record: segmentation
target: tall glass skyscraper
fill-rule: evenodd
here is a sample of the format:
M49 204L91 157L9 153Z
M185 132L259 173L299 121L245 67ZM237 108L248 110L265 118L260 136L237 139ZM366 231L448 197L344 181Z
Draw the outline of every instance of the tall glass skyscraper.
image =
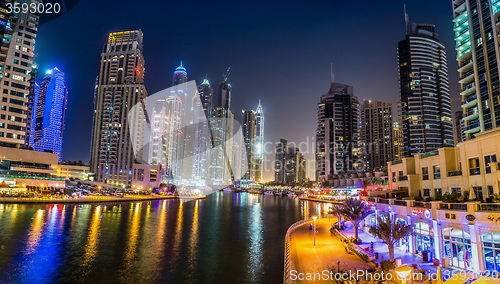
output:
M404 155L408 156L432 151L442 147L454 147L453 134L447 65L445 48L438 40L434 25L418 24L411 22L407 22L406 37L398 43L398 60L400 91L400 118L404 141Z
M255 174L255 182L262 182L263 176L263 172L264 150L264 115L261 103L260 99L257 109L253 112L255 112L256 127L256 134L254 146Z
M138 140L143 138L144 129L136 128L130 130L127 126L129 111L137 104L142 104L147 96L144 80L143 34L140 30L116 32L109 34L108 40L101 55L101 65L94 99L95 105L91 160L91 169L97 180L121 187L131 187L133 162L137 159L142 159L142 150L138 151L136 157L134 153L132 137L137 137ZM137 145L143 145L142 141L135 141ZM141 116L138 112L135 116Z
M329 176L338 174L351 172L357 170L359 139L359 123L360 119L359 108L359 101L353 94L353 87L346 85L332 82L328 93L322 96L318 105L318 118L316 136L316 181L323 181L328 180Z
M32 120L33 120L30 138L30 144L35 151L53 152L59 155L59 163L62 159L62 153L63 137L65 114L68 94L65 82L64 73L57 68L53 68L47 72L39 87L38 92L36 92Z
M475 134L500 126L500 98L499 65L500 55L497 38L500 34L500 27L497 22L500 14L500 0L453 0L453 7L455 39L460 78L462 105L463 110L464 134L466 140L474 138Z
M242 112L243 114L242 129L245 147L246 149L246 159L247 169L242 179L247 182L251 182L255 181L254 156L255 155L254 150L254 146L256 135L256 123L255 112L252 110L243 110Z
M0 122L0 146L13 147L18 148L27 142L25 136L31 129L27 129L26 118L27 114L26 107L29 102L29 92L31 77L31 68L39 18L38 14L28 13L8 13L2 7L7 3L1 0L0 9L0 32L2 41L2 45L0 49L0 80L3 82L0 85L0 94L2 94L2 98ZM9 0L8 2L19 7L24 3L31 4L38 4L40 1L30 0L26 1L14 0Z

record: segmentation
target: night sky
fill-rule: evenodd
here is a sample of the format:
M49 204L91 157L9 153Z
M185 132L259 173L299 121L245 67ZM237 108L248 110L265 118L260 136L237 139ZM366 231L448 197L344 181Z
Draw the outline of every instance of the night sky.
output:
M77 6L67 14L40 26L35 49L41 73L56 66L65 73L69 93L64 142L63 159L89 161L92 125L94 82L98 74L100 54L109 32L138 29L144 32L144 53L146 64L146 85L149 95L171 86L173 72L181 60L188 71L188 78L200 84L206 73L214 89L222 79L222 73L231 65L230 81L233 87L232 110L240 121L242 109L255 109L261 98L265 114L265 141L273 144L281 138L298 143L314 138L317 118L316 109L320 96L328 91L330 82L330 61L333 65L336 82L353 85L355 94L360 100L367 99L391 102L394 108L398 99L397 42L405 36L403 5L406 1L410 21L435 25L441 41L447 48L449 75L452 101L459 101L459 89L452 28L452 5L450 0L396 0L360 1L346 0L324 1L150 1L102 1L80 0ZM306 158L314 159L314 147L310 146L306 154ZM273 179L272 170L265 173L265 179ZM267 160L273 160L273 154L269 154ZM274 146L266 150L273 153ZM309 168L312 179L314 169Z

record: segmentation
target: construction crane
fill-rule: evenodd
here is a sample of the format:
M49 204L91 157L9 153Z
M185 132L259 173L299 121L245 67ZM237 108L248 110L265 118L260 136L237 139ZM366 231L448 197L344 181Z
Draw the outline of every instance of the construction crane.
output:
M223 74L224 82L227 82L228 76L229 78L230 70L231 66L229 66L226 72Z

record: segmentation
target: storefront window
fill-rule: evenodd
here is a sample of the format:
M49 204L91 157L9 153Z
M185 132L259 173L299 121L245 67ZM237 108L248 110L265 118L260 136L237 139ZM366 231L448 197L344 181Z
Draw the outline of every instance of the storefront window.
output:
M428 224L421 222L419 222L414 225L414 229L416 245L416 254L423 255L424 251L427 255L433 251L434 244L433 243L433 234L432 229Z
M500 233L489 233L482 235L482 240L483 252L485 264L485 270L491 271L495 271L500 272Z
M469 234L459 229L451 228L446 228L442 230L443 244L445 254L450 260L450 265L454 267L465 269L472 269L472 256L470 236Z

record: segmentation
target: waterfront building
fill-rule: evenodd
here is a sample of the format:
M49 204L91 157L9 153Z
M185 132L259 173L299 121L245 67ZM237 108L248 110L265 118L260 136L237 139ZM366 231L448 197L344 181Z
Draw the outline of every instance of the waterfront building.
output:
M358 154L363 156L363 159L365 171L371 172L369 171L385 170L387 166L387 162L394 160L394 148L392 110L392 104L378 101L369 101L363 100L361 106L360 151Z
M96 88L94 101L95 105L91 160L91 170L95 175L96 180L121 187L130 187L132 178L132 167L136 158L142 160L143 151L139 149L135 158L132 145L143 145L142 141L131 142L131 137L138 139L143 139L144 128L139 127L129 130L127 126L128 116L131 115L135 117L144 116L141 112L129 114L130 109L137 104L143 104L147 94L144 81L143 33L139 30L110 33L106 44L101 55L100 71Z
M329 90L326 94L322 96L318 105L318 115L316 137L316 181L323 182L328 179L330 175L335 175L355 171L358 165L359 129L359 101L353 94L353 87L346 85L332 82Z
M255 172L255 156L254 145L256 137L256 121L255 112L252 110L242 110L243 116L242 127L244 143L246 151L246 161L247 169L245 173L242 178L242 182L252 183L256 181Z
M500 3L495 0L453 0L453 21L460 80L464 127L465 140L474 138L477 133L500 126L500 93L498 87L500 83L499 67L500 53L497 42L497 38L500 34L500 27L497 20L500 13Z
M26 130L27 112L27 106L29 99L29 92L31 77L31 71L32 59L34 55L34 48L37 31L39 15L30 13L13 13L9 14L5 13L6 9L0 12L0 29L3 33L2 42L2 46L0 52L0 78L2 82L0 86L0 92L2 99L0 122L0 146L19 148L20 146L25 145L25 140ZM8 1L14 4L22 5L23 1ZM27 4L36 3L39 1L29 0ZM4 0L1 5L5 5Z
M36 151L52 152L58 154L60 163L62 160L62 155L63 135L65 120L65 116L68 93L65 83L65 78L64 73L57 68L53 68L47 72L41 83L38 91L35 95L34 101L36 101L32 117L32 128L30 138L30 146Z
M457 192L466 199L472 196L478 200L486 200L491 198L493 193L499 194L500 172L497 158L500 154L500 128L475 134L477 138L460 143L455 147L447 147L423 154L419 154L394 161L388 163L389 181L389 188L401 194L415 198L420 196L425 199L436 199L446 193Z
M214 185L219 185L232 184L234 180L231 164L233 155L233 140L234 114L232 113L230 108L232 89L231 85L228 81L229 69L223 77L223 81L219 84L217 105L213 108L213 115L210 124L213 140L213 146L210 164L210 175ZM247 171L243 170L242 173Z
M263 181L263 173L264 165L263 167L264 157L264 113L262 107L260 99L259 103L255 111L256 130L256 134L254 146L254 158L255 182L260 183Z
M70 164L56 164L58 165L53 165L52 168L56 171L55 176L67 179L83 180L81 181L88 180L92 176L90 170L90 166L86 165Z
M404 143L404 156L426 153L442 147L453 147L453 132L446 55L445 48L439 41L434 25L418 24L406 21L406 38L398 42L398 60L400 95L400 126L403 132Z
M401 200L370 197L360 197L367 201L373 212L364 219L360 227L365 230L376 224L376 216L383 213L392 215L400 222L411 225L413 232L404 239L397 243L396 247L422 257L423 262L435 262L445 268L450 268L477 273L487 273L495 275L500 272L500 254L497 248L500 244L500 234L498 230L500 219L500 204L486 204L478 202L457 203L429 202L419 202L412 200Z
M207 118L211 118L212 116L213 104L213 89L210 84L210 83L206 77L200 85L199 84L198 90L201 102Z
M151 191L155 188L159 188L162 181L162 175L161 177L162 169L162 165L140 164L133 164L131 188L137 190L147 190Z
M454 126L455 136L455 145L462 142L466 140L465 129L465 120L463 120L463 111L456 111L455 114L454 120L455 128Z
M25 190L27 186L56 187L63 188L65 185L65 178L57 176L57 171L53 168L58 165L58 155L54 153L42 152L24 149L3 147L0 147L0 183L3 182L7 183L13 190Z
M275 183L282 184L292 184L304 182L306 178L306 163L305 159L299 149L295 147L290 146L287 140L281 138L276 147L275 170Z
M151 122L152 126L149 149L149 160L152 165L162 165L162 172L165 182L170 181L175 176L179 176L182 166L179 162L182 160L183 150L181 146L184 138L183 130L181 126L183 125L185 97L183 96L183 92L172 91L168 97L156 101L153 109ZM183 83L187 82L187 72L185 67L183 67L181 62L180 66L175 69L173 77L173 87L178 86Z

